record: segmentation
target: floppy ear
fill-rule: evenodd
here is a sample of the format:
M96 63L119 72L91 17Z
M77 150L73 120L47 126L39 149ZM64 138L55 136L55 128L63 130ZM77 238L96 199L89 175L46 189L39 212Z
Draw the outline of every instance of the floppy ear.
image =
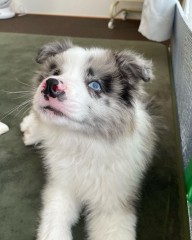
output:
M147 60L142 57L141 55L137 54L132 51L121 51L123 52L118 52L116 55L116 60L120 69L120 70L125 76L129 77L130 75L131 74L137 81L142 79L142 80L146 82L151 80L154 76L153 77L152 66L152 61Z
M62 42L54 41L56 42L49 43L40 48L38 51L36 59L36 62L40 64L44 63L47 58L48 58L64 51L65 51L73 46L72 42L70 40L66 40Z

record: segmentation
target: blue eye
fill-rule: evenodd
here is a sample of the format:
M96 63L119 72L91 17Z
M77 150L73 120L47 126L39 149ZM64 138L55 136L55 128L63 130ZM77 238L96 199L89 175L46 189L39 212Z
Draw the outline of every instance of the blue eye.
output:
M93 81L89 83L88 86L93 89L93 90L97 92L101 91L101 87L100 83L97 82L97 81Z

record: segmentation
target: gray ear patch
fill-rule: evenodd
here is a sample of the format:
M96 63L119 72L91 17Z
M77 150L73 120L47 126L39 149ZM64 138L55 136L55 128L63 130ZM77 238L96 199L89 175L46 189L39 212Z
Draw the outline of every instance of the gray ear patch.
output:
M144 59L142 56L131 51L123 51L116 54L116 59L120 69L125 75L129 76L131 72L135 79L138 80L142 79L144 81L149 81L154 78L153 77L152 66L153 66L152 61Z
M57 41L50 43L47 44L40 48L37 54L36 61L37 63L41 64L45 62L49 57L54 56L57 54L65 51L73 46L72 42L70 40L66 40L62 42L57 42Z

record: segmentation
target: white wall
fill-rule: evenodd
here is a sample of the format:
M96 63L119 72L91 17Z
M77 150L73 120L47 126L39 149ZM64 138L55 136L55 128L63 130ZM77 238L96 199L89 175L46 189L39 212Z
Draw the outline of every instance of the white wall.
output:
M109 9L112 2L113 4L113 0L14 0L16 4L16 8L17 12L20 12L24 10L23 9L27 12L25 13L42 14L61 15L68 16L74 16L95 17L109 17ZM134 8L138 8L141 9L142 5L141 3L126 3L124 4L126 7L133 6ZM136 1L137 2L139 0L132 0L132 2ZM124 7L123 6L122 3L120 6Z

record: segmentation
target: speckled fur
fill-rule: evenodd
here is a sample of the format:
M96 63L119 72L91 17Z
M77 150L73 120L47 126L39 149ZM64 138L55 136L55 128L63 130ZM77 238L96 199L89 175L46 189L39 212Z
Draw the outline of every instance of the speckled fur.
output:
M151 115L147 111L146 95L141 80L148 81L153 77L151 68L152 64L139 55L130 51L114 52L110 50L94 48L86 49L74 46L70 43L59 43L55 42L45 46L38 52L37 61L43 65L35 77L37 87L30 115L25 118L21 124L21 129L24 133L24 141L26 145L41 143L44 158L43 159L47 174L47 182L42 195L42 202L43 206L40 215L41 219L37 236L37 240L72 240L71 226L77 222L82 207L86 205L87 213L87 227L89 240L136 240L136 210L132 203L138 198L141 182L154 153L156 136ZM64 116L54 116L41 109L41 81L48 77L53 77L61 81L67 86L66 99L59 103L63 105ZM101 93L96 93L89 89L88 83L94 79L100 81L102 88ZM59 70L59 74L54 74L55 69Z

